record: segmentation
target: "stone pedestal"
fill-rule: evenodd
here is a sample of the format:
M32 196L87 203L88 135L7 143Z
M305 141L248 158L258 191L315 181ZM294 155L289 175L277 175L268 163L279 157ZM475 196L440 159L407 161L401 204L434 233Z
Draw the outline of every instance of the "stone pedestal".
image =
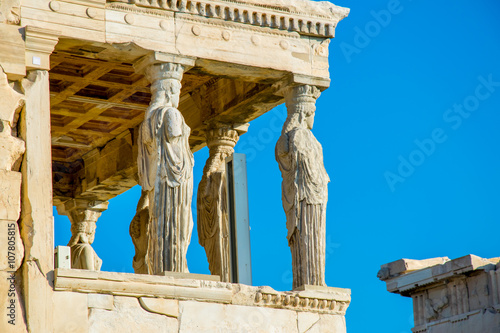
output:
M500 332L500 258L490 259L485 259L472 255L468 255L451 261L447 258L436 258L424 260L415 260L403 259L383 265L379 273L379 278L387 283L387 290L413 299L415 327L411 330L415 333L427 333L470 332L493 333Z
M316 332L346 333L346 328L344 315L350 302L350 290L346 289L312 286L304 286L295 291L279 292L269 287L257 287L200 279L198 275L180 274L163 276L78 270L56 269L54 304L54 326L59 327L69 322L74 326L73 332L225 332L272 332L293 333ZM63 306L71 303L71 307Z

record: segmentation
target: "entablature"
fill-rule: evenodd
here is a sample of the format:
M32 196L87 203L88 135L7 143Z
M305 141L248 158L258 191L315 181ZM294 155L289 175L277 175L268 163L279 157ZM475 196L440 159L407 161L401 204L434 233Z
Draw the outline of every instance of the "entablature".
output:
M186 0L169 0L165 1L147 0L115 0L109 1L111 7L117 8L117 3L133 4L139 7L160 9L180 13L184 13L196 16L218 19L227 22L232 22L266 28L296 32L300 34L318 37L334 37L334 31L337 23L348 15L349 9L337 6L327 2L316 3L311 1L297 0L266 1L244 0L237 1L231 0L190 1Z
M267 4L252 0L240 1L146 1L64 0L26 0L21 7L21 26L32 26L61 32L60 39L71 39L111 45L115 45L119 48L130 44L134 44L145 50L163 52L212 61L263 68L324 78L329 78L328 67L328 45L338 22L349 14L347 9L325 2L318 3L304 0L275 0Z

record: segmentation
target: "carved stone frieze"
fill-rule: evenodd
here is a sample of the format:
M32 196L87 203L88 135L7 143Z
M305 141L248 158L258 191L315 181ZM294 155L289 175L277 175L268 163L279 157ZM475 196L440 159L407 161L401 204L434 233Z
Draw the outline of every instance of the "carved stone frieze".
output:
M1 66L0 67L0 182L0 245L4 250L4 254L0 259L0 271L7 271L14 272L20 267L24 254L24 247L21 239L18 221L21 209L21 188L22 174L18 171L22 157L25 151L25 142L17 136L16 124L19 113L24 103L24 96L14 90ZM9 256L7 256L7 249L9 249Z
M379 278L386 282L387 290L413 299L414 327L411 332L433 332L437 326L441 332L497 332L500 318L500 295L498 286L500 279L500 258L485 259L472 255L462 257L451 260L446 257L421 260L402 259L383 265L379 274Z
M300 311L305 311L323 313L345 315L347 309L350 303L350 300L339 300L325 295L324 298L322 296L318 295L314 297L306 297L296 292L269 292L257 291L255 298L255 305L270 307L276 307Z
M0 96L2 96L2 101L0 104L0 156L3 156L0 160L0 170L5 170L9 171L17 169L21 157L25 150L25 145L24 141L14 135L17 131L15 127L19 113L24 103L24 96L13 88L13 84L9 84L8 78L0 65Z
M169 1L161 2L149 0L114 0L107 6L116 7L117 2L132 4L139 7L151 8L184 13L207 18L216 19L264 28L297 32L302 35L307 35L321 37L333 37L336 24L348 15L349 9L337 6L327 2L318 3L304 0L274 0L269 2L250 0L234 1L224 0L202 1Z
M19 24L20 20L20 0L0 0L0 23L17 24Z

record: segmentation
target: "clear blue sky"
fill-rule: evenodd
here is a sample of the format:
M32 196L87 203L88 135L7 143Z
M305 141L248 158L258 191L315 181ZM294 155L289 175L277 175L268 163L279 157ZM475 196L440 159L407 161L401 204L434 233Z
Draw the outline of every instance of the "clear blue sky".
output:
M314 133L323 146L326 167L331 179L327 212L327 244L326 279L328 286L352 288L352 302L347 312L348 333L381 332L397 333L408 332L413 325L411 299L388 293L376 276L380 265L401 258L422 259L441 256L455 258L471 253L484 257L500 256L498 237L500 233L500 113L500 2L493 0L458 0L446 2L425 0L388 1L384 0L358 1L338 0L335 4L351 8L351 15L339 24L330 47L332 85L318 100ZM274 146L280 132L273 125L276 117L281 123L285 111L283 105L251 123L248 133L242 136L235 151L248 154L248 169L253 277L254 285L269 285L278 290L289 290L291 286L291 258L286 239L285 217L281 205L281 176L274 158ZM94 248L103 261L103 271L132 272L133 246L127 231L141 190L136 187L110 202L109 208L99 220ZM195 225L188 254L190 272L209 273L203 248L198 244ZM56 245L65 245L71 236L68 218L55 216ZM195 154L195 183L197 187L208 152L206 148Z

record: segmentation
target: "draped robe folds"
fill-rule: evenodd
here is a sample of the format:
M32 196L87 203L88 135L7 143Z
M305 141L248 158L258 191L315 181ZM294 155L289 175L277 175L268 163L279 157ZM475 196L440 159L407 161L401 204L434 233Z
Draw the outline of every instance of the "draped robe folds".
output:
M193 172L194 158L189 146L190 129L186 124L182 115L175 107L149 107L145 121L143 121L139 135L139 179L142 189L149 192L150 221L148 255L150 274L160 274L164 271L188 272L186 257L187 249L190 241L193 224L191 204L193 189Z
M197 206L198 212L197 216L198 220L197 225L200 245L205 248L211 274L220 276L222 281L229 282L230 278L229 265L229 225L227 207L227 200L224 161L223 157L215 156L210 156L206 166L209 168L213 167L217 170L208 174L205 172L199 185L198 190Z
M138 203L136 213L129 227L129 231L135 248L135 254L133 258L133 263L132 265L136 274L149 274L148 255L147 256L149 237L149 197L148 192L142 190L141 197Z
M89 243L77 243L71 247L71 267L74 269L84 269L88 270L99 271L102 265L102 261L97 255L92 247Z
M287 238L291 249L293 266L293 289L305 284L314 285L325 285L325 249L326 207L328 195L327 185L330 180L324 167L322 147L309 129L303 128L296 128L289 132L282 134L276 147L276 157L283 177L282 188L282 200L287 220Z

